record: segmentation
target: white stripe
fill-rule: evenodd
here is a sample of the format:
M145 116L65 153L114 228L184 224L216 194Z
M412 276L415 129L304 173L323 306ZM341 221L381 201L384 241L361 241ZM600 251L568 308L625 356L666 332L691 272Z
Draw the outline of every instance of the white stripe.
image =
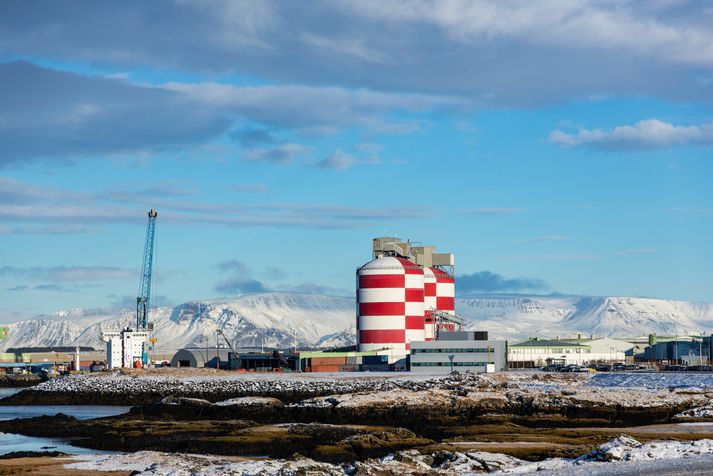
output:
M363 269L358 272L358 275L404 275L406 271L402 268L400 269Z
M455 287L453 283L437 283L436 292L438 297L454 297Z
M424 304L421 302L405 302L405 314L408 316L424 316Z
M390 303L397 302L405 302L405 290L402 288L361 288L359 291L359 302L363 303L386 302Z
M359 330L401 330L405 328L405 316L359 316Z
M423 289L424 285L424 279L423 275L407 274L405 277L405 287L408 288Z
M372 351L387 348L395 350L397 354L404 355L408 354L407 353L405 348L405 344L393 343L381 343L377 344L360 344L359 349L362 352Z
M424 298L424 308L427 310L434 310L436 309L437 299L435 296L429 296Z
M424 341L425 339L425 332L424 330L412 329L407 329L405 334L406 336L406 342L420 341Z

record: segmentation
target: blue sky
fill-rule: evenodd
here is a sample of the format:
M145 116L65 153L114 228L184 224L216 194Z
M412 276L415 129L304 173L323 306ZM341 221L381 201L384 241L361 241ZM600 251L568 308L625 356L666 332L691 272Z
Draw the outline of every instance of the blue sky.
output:
M70 307L131 306L137 292L146 210L159 210L156 293L160 304L223 297L261 289L353 295L354 269L368 259L371 237L389 233L435 245L441 250L456 253L459 294L495 292L548 293L641 296L713 302L713 193L710 183L713 176L713 8L706 3L681 1L533 2L500 1L218 2L205 0L121 3L10 1L0 4L0 247L0 322Z

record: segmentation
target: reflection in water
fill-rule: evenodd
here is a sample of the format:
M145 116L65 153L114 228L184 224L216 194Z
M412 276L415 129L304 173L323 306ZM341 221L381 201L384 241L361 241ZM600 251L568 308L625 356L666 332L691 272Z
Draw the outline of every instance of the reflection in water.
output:
M0 420L5 420L17 418L28 418L46 415L53 415L61 413L80 419L89 419L117 415L128 412L131 407L123 406L75 405L18 405L0 406ZM0 455L16 451L58 451L73 454L96 453L113 453L82 448L70 445L67 440L52 438L42 438L25 436L14 434L0 433ZM11 388L1 388L0 393L0 398L14 394L23 389Z

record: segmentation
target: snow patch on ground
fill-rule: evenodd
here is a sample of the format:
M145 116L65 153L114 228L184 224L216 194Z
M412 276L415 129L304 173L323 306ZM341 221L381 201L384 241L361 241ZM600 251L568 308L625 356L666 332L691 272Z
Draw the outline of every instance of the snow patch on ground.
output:
M667 389L672 390L682 389L702 391L704 389L713 389L713 374L707 373L679 373L657 372L623 373L599 373L592 375L590 379L586 381L586 385L594 387L605 387L634 388L650 390L658 390Z
M286 475L309 474L338 475L363 474L422 474L445 475L492 472L523 474L534 472L562 474L583 474L592 473L603 474L620 472L624 469L634 471L656 461L665 461L668 468L678 465L681 461L691 458L704 458L702 462L710 464L713 454L713 440L700 440L687 442L669 441L656 441L643 444L630 437L623 435L602 445L593 451L575 459L554 458L534 463L528 462L503 454L483 452L460 452L440 451L430 454L422 454L416 450L401 451L378 459L370 459L350 465L334 465L300 457L290 460L228 458L202 455L174 454L146 451L130 454L94 455L78 455L71 458L75 461L66 465L67 469L135 472L141 475L169 475L173 476L202 475L210 476L226 474L239 475Z

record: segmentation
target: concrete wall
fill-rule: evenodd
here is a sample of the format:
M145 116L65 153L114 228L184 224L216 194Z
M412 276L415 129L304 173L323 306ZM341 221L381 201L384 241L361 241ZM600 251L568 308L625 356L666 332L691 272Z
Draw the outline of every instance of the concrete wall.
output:
M445 341L411 342L411 371L415 373L450 373L451 367L449 356L453 356L453 370L463 373L467 371L476 372L485 372L487 363L495 364L495 371L504 371L507 367L507 341L449 340Z

